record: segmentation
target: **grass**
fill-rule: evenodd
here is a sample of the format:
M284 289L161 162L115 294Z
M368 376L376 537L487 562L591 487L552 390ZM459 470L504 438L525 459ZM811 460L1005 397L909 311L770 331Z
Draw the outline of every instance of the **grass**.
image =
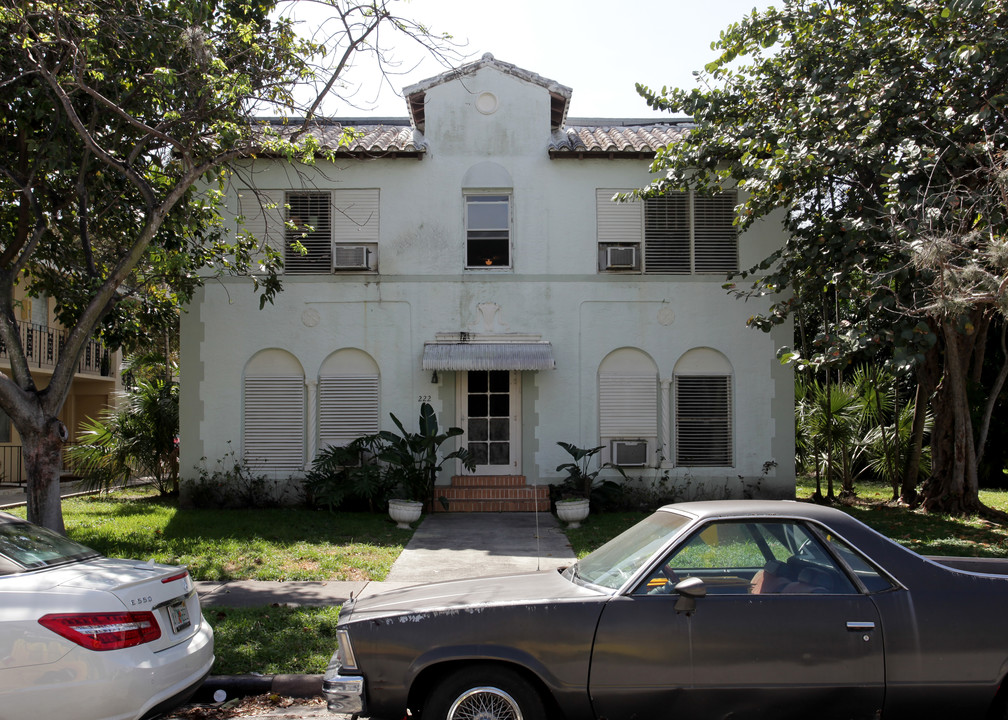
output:
M838 506L866 524L912 550L924 555L952 555L986 557L1008 557L1008 525L981 517L959 517L927 513L889 505L892 495L890 486L879 483L860 483L855 487L856 502ZM1008 492L1001 490L981 490L980 501L989 508L1008 513ZM798 499L810 499L815 489L814 482L800 477L796 492Z
M387 516L369 513L340 513L292 508L238 510L179 509L176 503L132 488L105 496L83 496L63 500L63 514L68 536L108 556L147 559L188 566L193 579L220 581L240 579L263 580L383 580L413 533L397 529Z
M283 674L321 674L337 646L336 633L339 606L326 608L294 607L241 608L204 607L204 615L215 631L216 659L212 673L222 675L236 675L254 672L266 675Z

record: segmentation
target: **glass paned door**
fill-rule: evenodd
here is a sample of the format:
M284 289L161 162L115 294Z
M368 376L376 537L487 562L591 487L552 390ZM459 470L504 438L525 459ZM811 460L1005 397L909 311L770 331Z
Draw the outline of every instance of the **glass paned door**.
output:
M510 474L518 472L518 430L517 375L509 371L466 371L464 377L461 399L464 404L461 413L464 423L466 445L474 460L477 474Z

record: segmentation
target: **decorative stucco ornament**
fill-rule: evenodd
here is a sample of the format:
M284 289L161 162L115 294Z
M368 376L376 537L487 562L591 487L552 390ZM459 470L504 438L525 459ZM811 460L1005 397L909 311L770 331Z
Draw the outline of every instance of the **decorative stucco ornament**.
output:
M314 308L307 308L302 312L301 320L304 326L309 328L317 326L320 321L320 313Z

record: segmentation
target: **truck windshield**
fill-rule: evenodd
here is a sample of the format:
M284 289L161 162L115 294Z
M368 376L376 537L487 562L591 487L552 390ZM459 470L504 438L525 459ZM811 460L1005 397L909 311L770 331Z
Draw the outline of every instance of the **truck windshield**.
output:
M671 511L658 511L622 533L579 561L564 573L568 579L597 585L615 590L623 586L653 555L664 547L685 527L691 522L691 518Z

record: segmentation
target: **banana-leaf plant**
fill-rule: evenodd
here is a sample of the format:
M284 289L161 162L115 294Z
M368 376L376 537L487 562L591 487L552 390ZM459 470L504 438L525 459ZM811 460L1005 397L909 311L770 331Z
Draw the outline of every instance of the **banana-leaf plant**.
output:
M428 403L422 403L418 420L419 432L409 432L394 414L389 414L399 433L386 430L380 432L381 448L377 454L378 460L385 464L390 477L403 492L406 499L421 501L428 509L432 500L437 476L446 461L457 458L467 470L475 470L475 464L467 448L459 448L445 455L440 455L440 448L449 439L462 435L464 431L458 427L450 427L441 433L433 407Z
M610 462L599 464L593 471L591 467L595 457L605 446L600 446L592 448L581 448L567 442L559 441L558 444L571 456L572 460L557 466L556 471L566 471L568 476L565 482L565 494L569 497L578 497L590 500L592 491L596 484L602 484L598 477L602 470L606 468L615 469L626 480L626 472L619 466Z

